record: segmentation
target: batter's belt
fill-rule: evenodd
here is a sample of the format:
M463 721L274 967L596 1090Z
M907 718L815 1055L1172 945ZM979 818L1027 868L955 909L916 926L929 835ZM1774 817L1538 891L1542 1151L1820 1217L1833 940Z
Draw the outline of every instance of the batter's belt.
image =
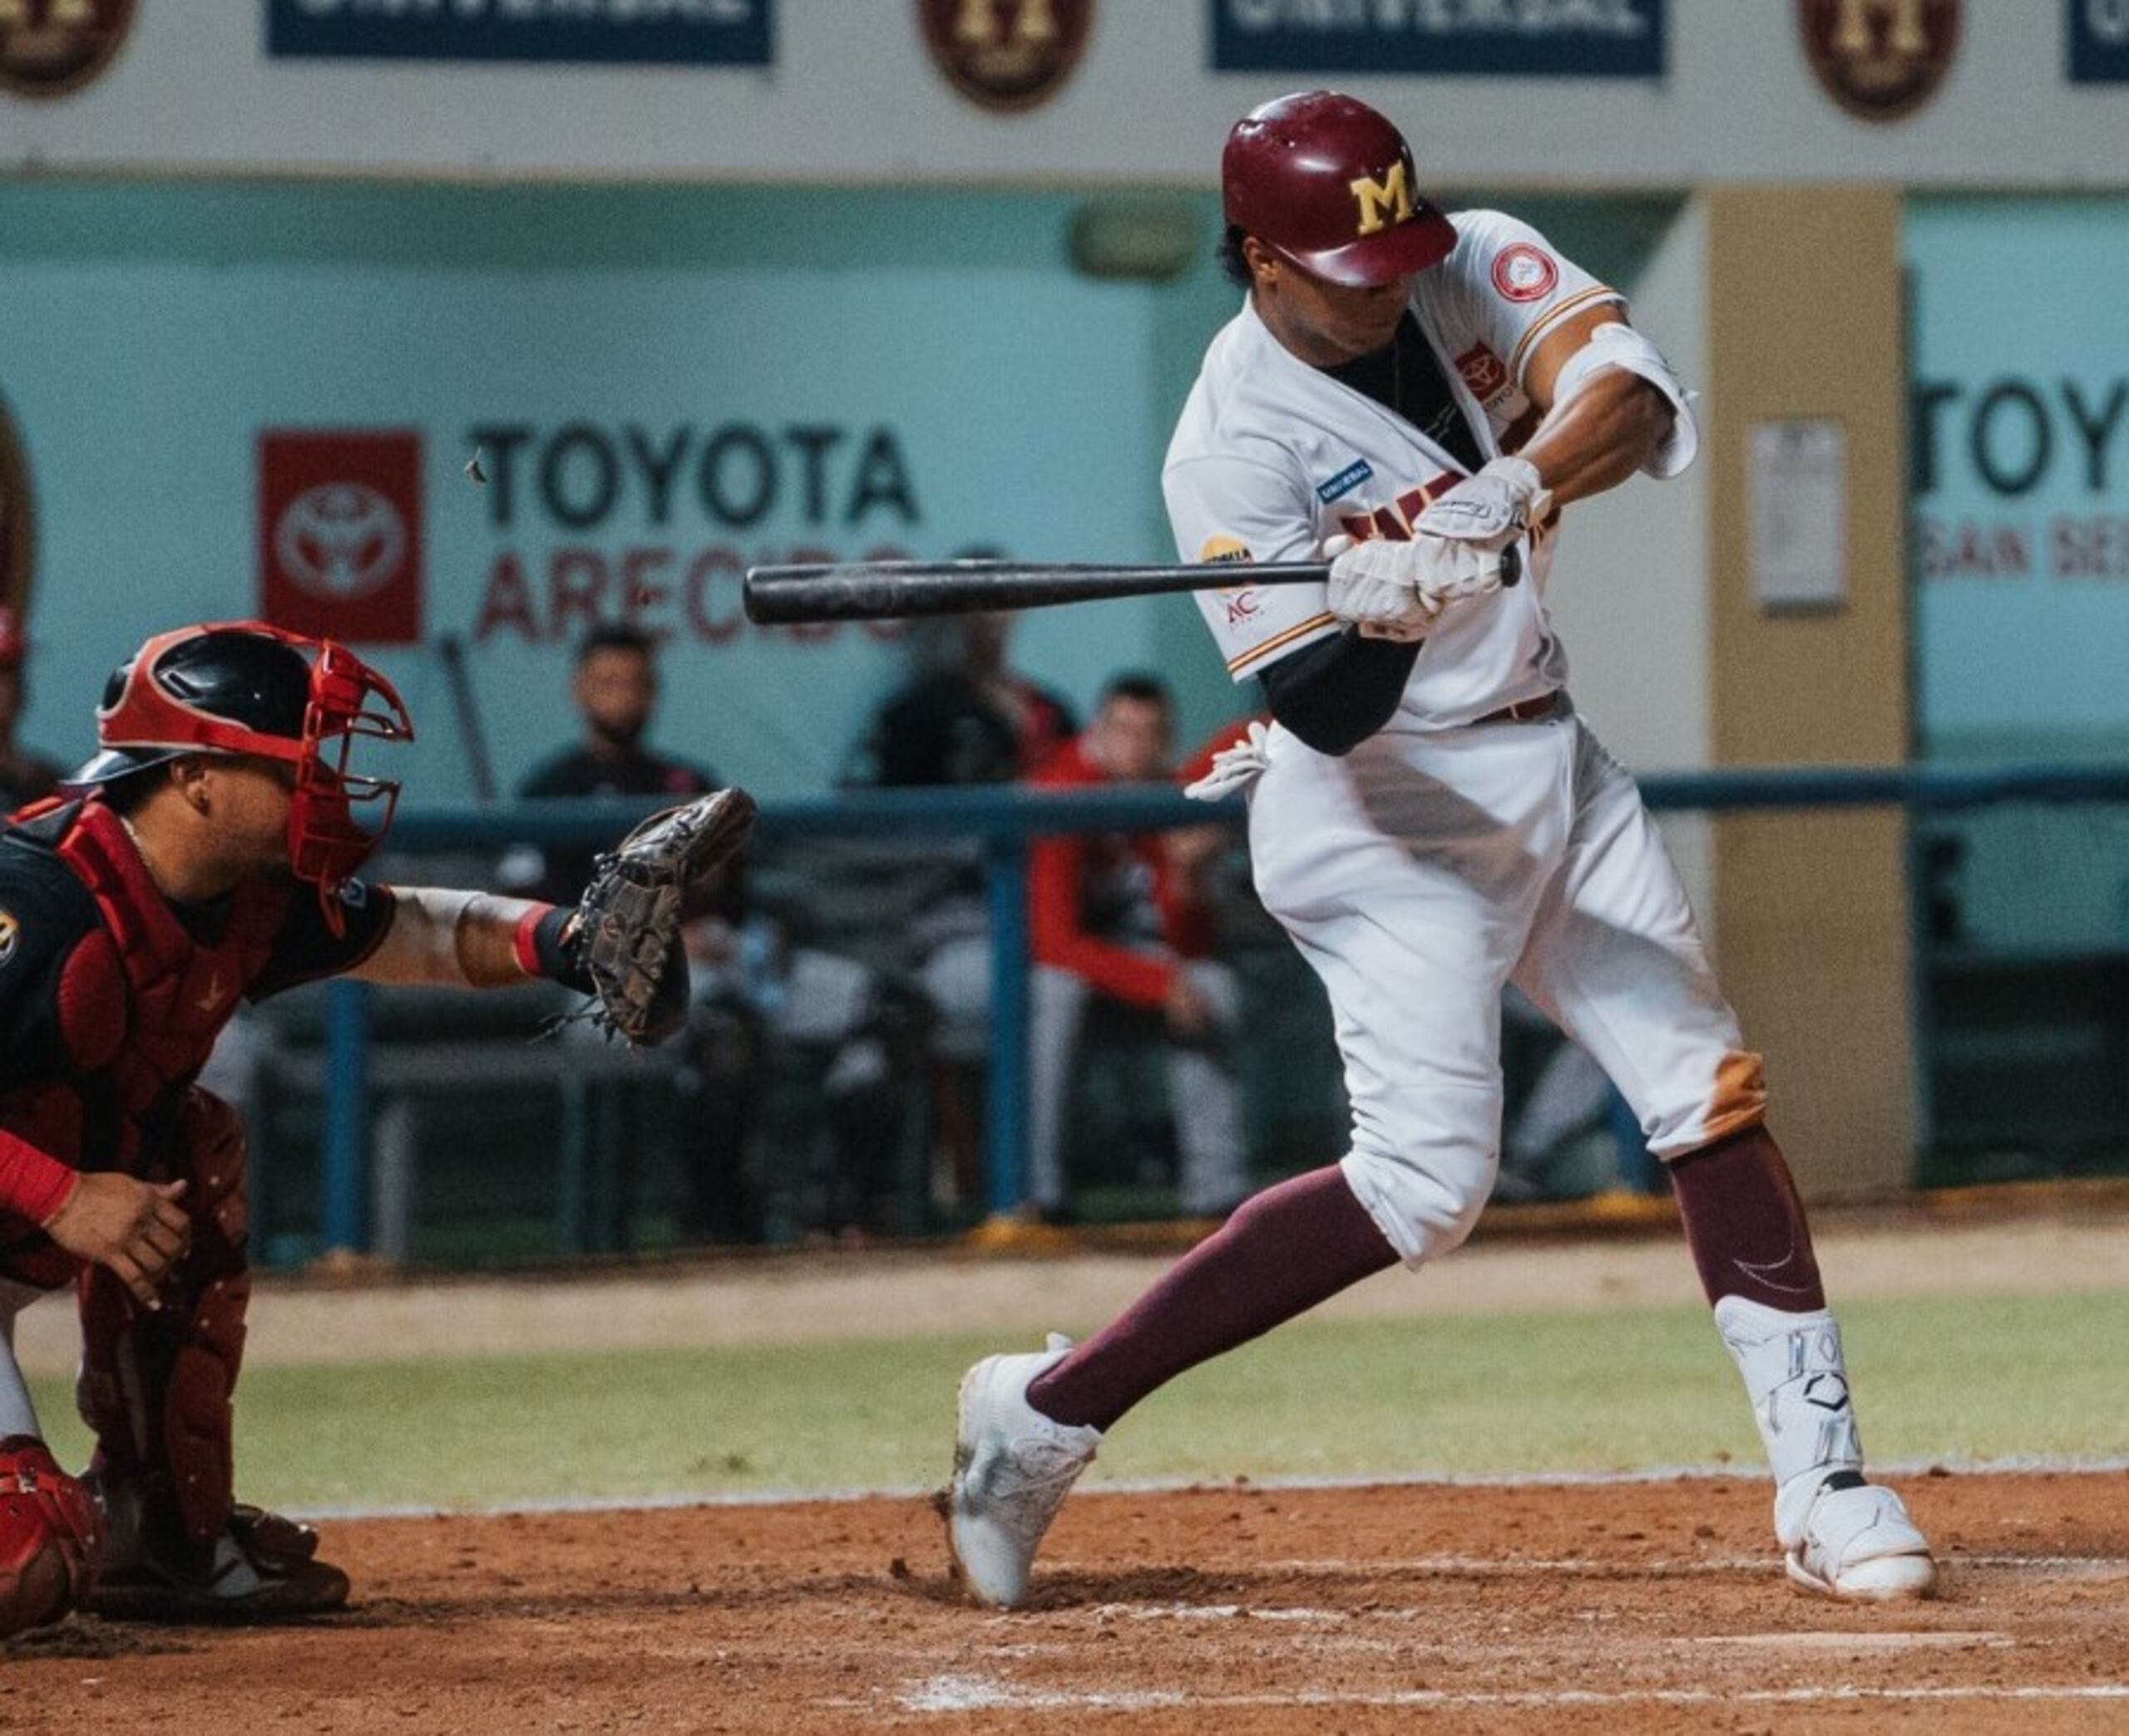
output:
M1472 720L1473 726L1499 723L1546 721L1573 714L1572 701L1563 688L1535 698L1510 704Z

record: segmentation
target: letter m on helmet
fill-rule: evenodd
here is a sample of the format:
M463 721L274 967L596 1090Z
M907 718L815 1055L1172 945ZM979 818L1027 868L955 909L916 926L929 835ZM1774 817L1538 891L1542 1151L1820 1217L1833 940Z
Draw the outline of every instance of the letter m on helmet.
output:
M1349 184L1358 209L1357 236L1365 237L1377 234L1388 224L1410 220L1415 213L1404 160L1394 160L1381 180L1365 175L1351 180Z

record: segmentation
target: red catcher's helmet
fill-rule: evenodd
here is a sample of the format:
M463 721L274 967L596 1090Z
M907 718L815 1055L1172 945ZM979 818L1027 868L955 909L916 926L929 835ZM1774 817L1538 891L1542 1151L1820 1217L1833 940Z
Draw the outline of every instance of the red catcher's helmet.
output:
M1420 195L1410 147L1395 126L1371 107L1341 93L1320 90L1285 95L1254 110L1232 129L1222 156L1225 219L1314 275L1345 287L1377 287L1433 266L1456 245L1456 230L1437 207Z
M329 924L338 931L342 918L336 894L389 828L399 784L349 772L349 759L359 738L410 741L414 732L405 708L388 680L335 641L311 639L258 621L196 624L155 636L111 677L96 716L101 752L67 782L77 787L104 784L190 753L254 755L289 762L296 770L289 823L289 864L297 878L316 885Z

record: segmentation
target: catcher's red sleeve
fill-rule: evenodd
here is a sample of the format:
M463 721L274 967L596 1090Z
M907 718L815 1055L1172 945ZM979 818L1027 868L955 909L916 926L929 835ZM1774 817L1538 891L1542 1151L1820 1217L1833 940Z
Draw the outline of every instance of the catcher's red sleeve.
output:
M0 1129L0 1214L13 1214L42 1226L65 1204L77 1179L77 1171L17 1136Z
M513 930L513 949L516 964L526 978L537 980L546 975L538 944L538 929L542 920L556 907L550 904L537 901L529 905Z

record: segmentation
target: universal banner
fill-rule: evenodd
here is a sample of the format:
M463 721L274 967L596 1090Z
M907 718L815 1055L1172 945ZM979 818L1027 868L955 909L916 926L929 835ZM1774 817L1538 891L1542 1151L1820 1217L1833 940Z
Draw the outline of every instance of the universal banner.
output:
M766 66L772 62L773 0L266 0L266 52L274 57Z
M1666 70L1666 0L1211 0L1211 64L1215 72L1623 78L1659 78Z

